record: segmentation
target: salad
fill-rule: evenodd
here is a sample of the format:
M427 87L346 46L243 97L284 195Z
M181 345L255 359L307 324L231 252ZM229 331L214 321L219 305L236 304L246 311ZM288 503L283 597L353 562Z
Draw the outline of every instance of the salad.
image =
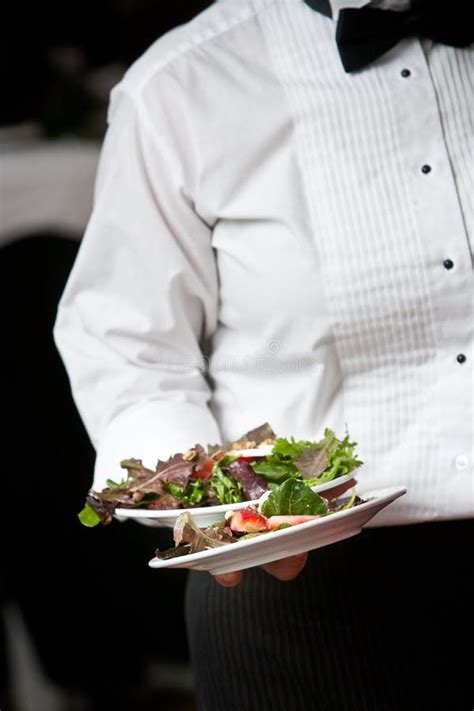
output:
M266 492L272 492L289 480L299 482L307 492L313 493L309 487L328 482L350 473L363 463L355 455L356 443L350 441L348 432L341 441L332 430L326 429L322 440L312 441L278 437L267 422L246 433L236 441L204 447L199 443L184 452L175 454L167 460L158 460L155 470L147 469L139 458L121 461L121 466L127 474L120 483L108 479L106 488L99 492L92 489L88 492L85 505L78 518L86 526L110 523L116 508L138 508L152 510L164 510L230 504L260 499Z
M157 548L155 555L158 559L165 560L242 541L317 519L358 505L363 502L353 489L350 497L327 500L306 486L304 482L292 477L278 486L258 506L253 505L241 510L228 512L223 520L205 529L200 529L196 524L190 511L183 512L176 521L173 533L175 547L161 551Z

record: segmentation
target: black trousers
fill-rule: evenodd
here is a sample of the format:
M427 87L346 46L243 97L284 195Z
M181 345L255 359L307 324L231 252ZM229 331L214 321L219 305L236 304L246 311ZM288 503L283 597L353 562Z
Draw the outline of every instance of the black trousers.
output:
M229 589L219 586L209 574L193 572L189 575L186 597L186 614L189 640L196 677L199 711L309 711L471 711L474 707L472 651L474 520L417 524L408 526L364 529L358 536L312 552L301 576L292 582L279 582L258 568L246 571L239 587Z

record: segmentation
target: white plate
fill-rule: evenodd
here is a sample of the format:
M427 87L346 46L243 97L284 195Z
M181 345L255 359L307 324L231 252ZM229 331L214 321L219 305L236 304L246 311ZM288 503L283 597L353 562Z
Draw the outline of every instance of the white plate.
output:
M156 557L149 561L149 566L153 568L187 568L210 573L216 575L253 567L310 550L325 546L358 534L364 525L382 509L407 492L405 487L394 487L360 494L361 498L370 500L353 508L291 527L239 542L167 560L161 560Z
M252 504L258 504L259 500L236 503L203 507L159 510L136 509L116 508L115 515L120 519L133 519L144 525L155 527L173 527L178 516L186 510L191 511L197 525L204 528L223 519L227 511L236 511L247 507ZM343 484L356 476L356 472L339 477L329 482L312 487L312 490L318 493L329 490L335 487ZM262 498L266 496L266 492Z

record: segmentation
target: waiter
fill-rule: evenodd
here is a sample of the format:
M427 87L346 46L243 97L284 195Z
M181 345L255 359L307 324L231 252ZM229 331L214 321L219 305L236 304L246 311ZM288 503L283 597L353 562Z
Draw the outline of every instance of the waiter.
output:
M193 444L230 440L266 420L280 436L317 439L326 425L342 435L346 423L365 464L358 477L362 490L405 484L409 493L382 513L356 538L259 569L220 578L221 586L205 573L189 575L187 619L201 710L318 709L333 711L459 710L472 707L471 671L462 650L472 603L473 431L473 381L472 80L473 58L467 2L280 0L221 0L193 20L160 38L131 68L112 92L108 129L97 176L94 211L59 308L54 336L69 372L76 402L97 452L94 487L116 476L121 458L140 457L149 465Z

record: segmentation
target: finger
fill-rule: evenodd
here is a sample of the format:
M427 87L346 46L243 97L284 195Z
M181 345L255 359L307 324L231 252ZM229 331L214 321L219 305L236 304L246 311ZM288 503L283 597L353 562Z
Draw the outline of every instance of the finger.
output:
M263 566L264 570L274 577L281 581L290 581L297 577L301 572L305 566L309 554L306 552L287 558L269 563Z
M234 587L240 583L242 576L242 571L236 571L229 573L215 576L215 580L223 587Z

